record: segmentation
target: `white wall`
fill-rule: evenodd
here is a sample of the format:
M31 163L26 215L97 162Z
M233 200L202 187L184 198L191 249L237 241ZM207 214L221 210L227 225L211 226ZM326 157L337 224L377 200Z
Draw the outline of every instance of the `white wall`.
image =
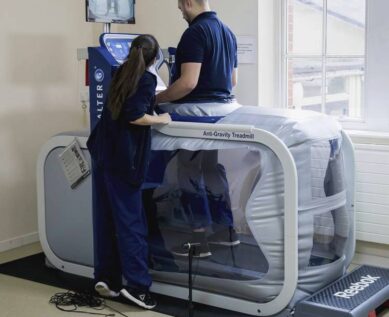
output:
M367 65L366 97L367 111L366 113L367 125L361 127L369 130L389 132L389 53L389 21L388 17L389 7L389 1L385 0L376 0L372 1L368 1L368 23L367 46Z
M259 0L246 0L242 1L232 0L209 0L213 4L213 8L217 11L224 22L229 25L236 35L249 35L258 38L258 24ZM244 105L258 105L258 62L255 64L240 64L239 69L239 83L236 90L236 95L239 102ZM257 50L259 45L257 44Z
M0 251L24 242L29 242L36 238L37 225L36 190L36 160L40 147L52 135L61 131L83 128L82 111L78 101L78 66L76 56L76 48L85 46L95 40L96 25L84 22L84 2L79 0L50 0L16 1L0 0L0 40L2 44L0 52L0 149Z

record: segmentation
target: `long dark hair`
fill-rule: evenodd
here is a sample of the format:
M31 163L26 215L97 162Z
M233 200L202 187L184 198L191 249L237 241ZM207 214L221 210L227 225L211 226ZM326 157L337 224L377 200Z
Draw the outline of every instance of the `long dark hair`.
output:
M133 40L127 60L122 64L116 72L110 85L107 106L111 112L113 121L114 120L118 119L123 105L126 99L132 96L136 92L140 78L141 78L147 67L151 65L159 50L159 45L154 36L147 34L145 35L141 35Z

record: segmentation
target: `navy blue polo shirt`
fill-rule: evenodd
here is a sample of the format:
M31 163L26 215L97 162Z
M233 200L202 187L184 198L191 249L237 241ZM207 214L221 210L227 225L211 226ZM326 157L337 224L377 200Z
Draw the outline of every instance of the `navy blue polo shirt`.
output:
M202 63L198 84L191 93L176 102L182 103L207 101L228 102L232 99L231 93L232 89L232 70L238 66L237 57L237 46L236 37L228 27L219 20L215 12L210 11L200 14L190 23L188 28L183 34L177 48L176 55L176 64L172 79L174 83L181 75L181 65L185 63Z
M111 111L106 107L104 107L101 118L88 140L87 145L95 164L116 174L129 184L137 186L141 185L144 180L149 159L151 139L150 134L150 126L142 126L129 123L142 117L146 114L152 115L155 97L155 93L157 82L155 75L147 71L141 76L136 93L124 101L121 112L117 120L112 120Z

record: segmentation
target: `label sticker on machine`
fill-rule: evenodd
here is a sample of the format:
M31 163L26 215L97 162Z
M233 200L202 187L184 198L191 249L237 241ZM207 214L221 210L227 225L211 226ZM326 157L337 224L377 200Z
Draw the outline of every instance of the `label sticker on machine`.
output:
M204 130L202 133L203 137L212 137L224 139L230 139L247 140L251 140L255 138L254 134L252 133L224 131L212 131Z
M90 174L90 170L89 165L83 154L81 149L76 139L72 143L67 146L63 152L59 154L59 159L65 175L69 182L71 188L74 189L84 179Z

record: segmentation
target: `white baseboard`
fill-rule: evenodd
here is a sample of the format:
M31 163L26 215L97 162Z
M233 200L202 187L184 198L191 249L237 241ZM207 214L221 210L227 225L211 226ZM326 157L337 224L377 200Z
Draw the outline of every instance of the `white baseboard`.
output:
M0 241L0 252L2 252L17 248L23 246L33 243L38 242L39 240L39 236L38 232L34 232L21 236L17 237L7 240Z
M352 263L358 265L368 265L389 268L389 258L387 257L383 257L375 255L372 255L360 253L355 253Z

